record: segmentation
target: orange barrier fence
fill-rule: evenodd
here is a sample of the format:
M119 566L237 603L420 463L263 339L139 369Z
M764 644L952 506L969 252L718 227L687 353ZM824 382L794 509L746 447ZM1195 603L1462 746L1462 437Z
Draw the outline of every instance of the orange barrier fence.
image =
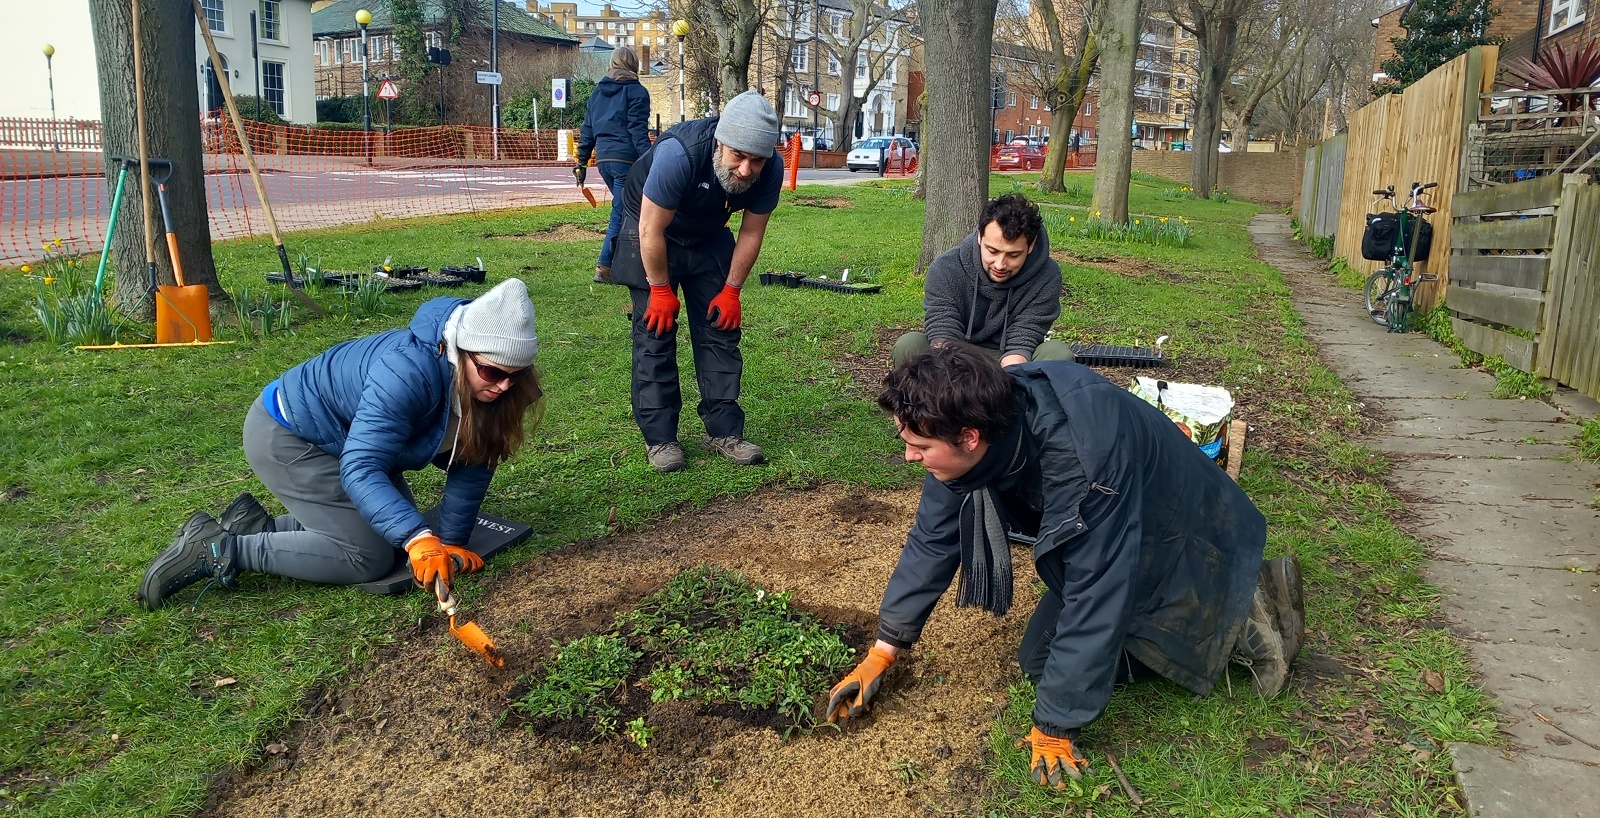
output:
M798 133L792 135L784 149L784 159L786 170L786 183L788 188L791 192L796 189L799 169L802 140Z
M0 117L0 146L8 146L62 150L99 150L101 146L101 122L94 120L62 120L39 118Z

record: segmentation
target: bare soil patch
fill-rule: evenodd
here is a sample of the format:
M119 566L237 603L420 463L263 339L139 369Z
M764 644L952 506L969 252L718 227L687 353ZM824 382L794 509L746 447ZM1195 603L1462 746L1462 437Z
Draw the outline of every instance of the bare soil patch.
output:
M1162 267L1148 260L1134 258L1092 256L1082 257L1063 251L1051 252L1051 257L1058 262L1110 271L1128 278L1156 278L1172 283L1184 283L1188 281L1188 276Z
M843 352L835 358L835 364L842 370L852 376L857 392L871 401L875 401L884 379L892 368L891 353L895 343L902 334L914 330L902 327L877 327L872 347L867 353Z
M826 209L849 208L854 206L853 200L846 197L831 197L797 196L790 201L795 206L819 208Z
M784 740L778 729L744 713L650 705L650 719L661 727L644 751L624 740L588 741L517 722L507 703L523 689L522 677L552 654L551 645L600 629L679 571L704 562L731 569L772 590L792 591L795 604L827 622L850 624L852 641L867 642L875 630L877 605L912 519L918 491L859 492L843 486L767 492L682 517L659 527L556 549L491 581L471 613L509 657L507 669L494 672L459 647L436 616L311 709L310 721L265 741L285 747L258 764L231 772L216 783L205 815L419 815L817 816L970 814L981 795L986 737L1016 675L1014 652L1031 607L1023 598L1004 619L942 601L916 650L894 667L868 718L837 731L827 727ZM1018 552L1018 588L1031 588L1031 561ZM895 771L909 761L928 774L909 783Z
M538 231L514 234L487 234L487 238L556 242L595 241L603 239L606 234L584 228L571 223L561 223Z

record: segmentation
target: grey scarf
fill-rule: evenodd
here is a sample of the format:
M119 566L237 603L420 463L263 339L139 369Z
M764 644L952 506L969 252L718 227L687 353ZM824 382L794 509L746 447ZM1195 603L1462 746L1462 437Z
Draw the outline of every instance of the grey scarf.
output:
M1009 541L999 513L995 484L1026 466L1021 435L1013 433L1006 442L1010 444L1012 451L1003 461L1006 465L997 479L989 480L967 494L960 511L961 553L961 571L956 604L960 607L978 606L998 616L1004 615L1011 607L1013 596L1013 573Z

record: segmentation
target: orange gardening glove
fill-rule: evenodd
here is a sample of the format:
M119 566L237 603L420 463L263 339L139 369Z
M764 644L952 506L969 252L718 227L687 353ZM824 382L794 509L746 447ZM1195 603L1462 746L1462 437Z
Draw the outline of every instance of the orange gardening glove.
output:
M740 288L725 284L724 288L711 302L707 313L707 317L717 329L725 331L739 329L742 322L742 313L740 299L741 292Z
M889 667L896 661L896 657L874 645L869 651L867 657L848 675L832 688L826 711L828 721L833 724L841 719L861 717L869 708L869 702L878 690Z
M483 569L485 564L481 556L463 547L450 545L441 545L452 561L454 570L466 573L475 573Z
M431 531L425 531L415 537L405 545L415 581L421 586L432 590L435 577L441 577L448 588L453 578L453 566L450 552Z
M1071 739L1054 737L1044 734L1035 726L1026 740L1032 747L1031 769L1033 780L1042 786L1064 789L1066 778L1079 779L1088 768L1088 761L1076 753Z
M657 285L653 283L650 287L650 296L644 316L644 327L660 336L673 330L680 303L678 298L669 284Z

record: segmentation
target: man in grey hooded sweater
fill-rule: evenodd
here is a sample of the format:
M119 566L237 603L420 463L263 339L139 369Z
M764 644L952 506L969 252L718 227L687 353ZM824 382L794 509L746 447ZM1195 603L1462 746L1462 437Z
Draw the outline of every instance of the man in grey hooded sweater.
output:
M1074 360L1070 346L1045 336L1060 313L1062 277L1059 265L1049 257L1049 242L1038 207L1021 194L1006 194L986 203L978 227L961 245L938 256L930 265L925 285L925 330L901 335L891 355L895 368L931 347L961 341L978 347L1005 366L1036 360Z

